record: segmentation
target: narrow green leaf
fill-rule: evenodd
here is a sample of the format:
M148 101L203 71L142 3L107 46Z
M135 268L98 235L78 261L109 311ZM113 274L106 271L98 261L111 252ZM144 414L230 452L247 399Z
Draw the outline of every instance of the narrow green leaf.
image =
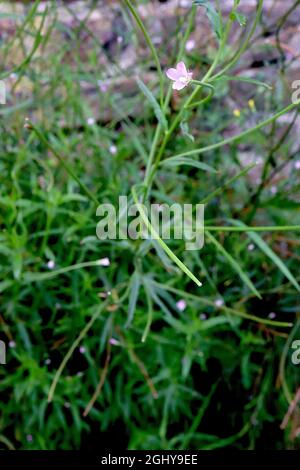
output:
M5 290L13 285L15 283L11 280L5 280L1 282L0 283L0 293L1 293Z
M13 258L12 263L13 274L15 279L18 280L20 279L22 271L23 264L23 260L21 252L16 251Z
M128 318L124 328L127 328L131 324L133 320L139 293L141 283L141 279L140 274L136 271L135 271L131 278L130 285L129 303L128 312Z
M163 88L164 76L161 67L160 62L157 51L144 24L141 18L137 9L130 0L124 0L127 6L134 18L143 35L146 42L150 50L158 72L160 84L160 103L163 104L164 96L164 86Z
M244 311L240 311L223 305L217 308L230 315L235 315L242 318L256 322L262 324L269 325L273 327L290 328L293 326L293 323L276 321L264 318L261 318L254 315L249 314ZM183 298L194 300L199 303L209 306L213 308L216 308L214 301L206 297L200 296L202 297L186 292L187 291L177 289L166 284L161 284L155 281L151 280L148 282L155 287L158 291L168 291L173 293Z
M143 277L143 284L146 295L148 308L147 319L146 325L142 336L141 342L143 343L145 342L150 331L151 326L153 318L153 304L151 296L151 293L148 287L147 277Z
M180 154L174 155L177 157L181 157L189 155L196 155L202 154L206 152L211 151L224 146L230 144L238 142L266 126L272 123L278 119L285 114L291 111L296 107L300 106L300 100L298 100L265 120L261 122L255 126L244 131L239 134L225 139L221 141L207 146L192 150L187 151Z
M137 83L140 89L145 96L148 100L153 109L153 110L158 121L165 130L167 129L168 125L167 121L163 112L159 104L154 96L147 86L138 78L137 79Z
M201 202L202 204L206 204L214 198L223 192L223 190L236 181L241 177L248 173L249 171L257 165L256 163L252 163L243 169L242 171L235 175L227 181L221 186L205 197ZM177 157L170 157L173 158L179 158Z
M221 39L222 35L222 24L220 15L217 12L214 6L207 0L194 0L194 4L197 6L201 6L205 8L206 9L206 13L212 28L218 39Z
M247 18L242 14L238 13L237 11L233 11L230 15L230 17L233 21L237 21L241 27L242 27L246 26L247 22Z
M232 267L238 274L243 281L250 289L255 295L261 299L261 296L250 279L247 275L242 269L238 262L233 258L217 240L211 233L207 232L206 231L206 235L209 239L215 246L217 249L224 257Z
M220 77L218 77L216 81L238 81L247 83L259 86L261 86L269 90L273 90L273 87L259 80L253 79L248 77L240 76L232 76L224 75Z
M216 170L211 166L205 163L194 160L194 159L182 157L176 158L178 157L172 157L161 162L161 166L173 167L185 165L194 167L207 172L213 173L217 173L217 170Z
M189 130L189 126L187 121L181 121L180 126L181 130L183 135L189 139L190 141L194 142L194 137L190 132Z
M276 195L278 196L273 197L264 203L263 202L263 206L268 207L275 207L280 209L289 210L299 210L299 202L295 200L280 195Z
M71 271L78 270L89 267L101 267L101 260L96 260L94 261L84 262L72 265L52 271L46 272L24 272L23 277L23 283L26 284L34 282L41 282L69 272Z
M266 256L270 258L273 262L280 270L287 279L294 285L296 289L300 292L300 287L297 281L293 275L290 271L278 256L256 232L249 231L247 234L256 245L260 248L262 252L264 252ZM238 226L247 227L243 222L231 219L230 218L230 222L234 225Z
M135 187L132 188L132 193L134 201L139 211L143 221L150 232L152 237L157 241L175 264L192 280L196 283L199 288L202 284L196 277L185 265L173 252L161 238L152 225L149 221L144 211L143 206L139 203Z

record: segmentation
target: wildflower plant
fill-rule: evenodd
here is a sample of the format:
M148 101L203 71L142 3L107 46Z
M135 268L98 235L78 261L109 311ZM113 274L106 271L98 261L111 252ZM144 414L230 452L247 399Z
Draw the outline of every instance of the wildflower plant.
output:
M119 130L112 124L101 126L77 96L79 90L72 83L73 74L66 68L67 97L73 104L72 112L63 117L76 117L79 108L84 137L58 126L57 115L65 97L54 105L52 121L46 94L44 105L48 107L42 123L26 115L24 134L24 153L20 152L13 172L13 202L4 197L0 202L7 208L6 225L14 227L1 235L7 247L2 252L13 260L5 269L6 278L0 282L0 291L5 293L5 306L17 324L14 335L5 327L11 345L10 350L18 366L14 372L17 382L29 375L28 383L14 391L13 401L18 407L25 396L29 401L28 412L13 438L5 437L11 426L9 410L4 412L0 441L9 448L16 441L25 448L79 448L92 430L107 432L111 444L117 424L125 436L124 447L143 449L211 449L234 446L252 449L259 440L265 423L283 420L286 429L293 418L284 421L284 415L296 395L299 384L294 368L287 377L289 348L299 331L296 302L300 291L293 255L284 260L272 245L273 237L291 236L287 243L298 245L293 237L300 231L299 215L293 218L275 211L280 202L275 193L271 196L270 216L259 213L261 196L268 182L277 149L286 144L285 136L271 148L263 166L262 181L253 189L246 178L258 168L256 159L241 166L237 153L238 144L252 143L262 154L269 144L264 132L271 128L272 140L278 123L283 116L298 113L300 101L291 102L262 117L257 115L255 92L272 103L273 87L261 79L237 74L235 68L251 45L260 22L264 1L259 0L252 22L240 12L241 1L234 0L231 11L224 15L218 1L194 0L184 17L173 56L163 62L138 8L138 2L123 0L122 7L127 24L131 24L137 45L142 37L148 48L156 77L150 85L140 72L135 81L139 91L138 104L143 110L134 123L130 114L125 116L107 81L91 78L99 87L100 101L118 113ZM153 200L163 202L202 203L207 207L204 229L205 247L199 252L187 252L181 240L165 241L158 235L145 210ZM154 239L99 241L95 235L97 206L125 193L138 210L143 223ZM202 60L190 38L198 14L206 14L214 35L216 48L212 56ZM39 12L37 0L30 10L25 25L38 15L40 21L32 51L22 63L0 77L25 74L36 51L51 36L42 34L47 14ZM227 114L223 110L222 100L233 82L253 87L252 97L245 99L245 110L236 107ZM21 176L24 163L43 168L46 181L30 176L36 185L34 192ZM241 39L234 50L229 40L235 27L241 28ZM232 406L232 399L235 407L218 435L217 424ZM278 402L273 416L267 398L268 393L274 393ZM13 377L6 376L3 385L9 395L14 386ZM223 120L233 125L235 132L225 138ZM48 346L35 352L33 337ZM277 383L272 360L279 357ZM43 212L43 225L34 214L34 210ZM68 435L68 419L74 427L74 435ZM299 162L295 154L294 171L298 172ZM278 441L291 442L289 433ZM215 413L215 402L219 403L219 417ZM234 423L232 432L227 432L229 422ZM267 300L276 296L276 305ZM29 155L31 149L35 156L31 162ZM48 160L39 158L42 151Z

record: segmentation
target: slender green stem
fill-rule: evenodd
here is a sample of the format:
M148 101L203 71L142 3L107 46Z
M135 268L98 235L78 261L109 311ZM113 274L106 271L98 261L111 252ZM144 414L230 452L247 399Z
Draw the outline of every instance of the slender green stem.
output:
M151 174L152 166L159 140L160 140L162 131L162 127L158 123L152 143L146 170L145 174L144 183L147 189L147 193L149 194L150 188L149 181L151 181ZM193 25L195 17L196 11L195 5L191 10L189 17L188 23L183 39L182 38L180 49L177 57L177 61L181 60L184 53L186 43L191 32ZM163 106L163 110L166 114L168 107L172 94L172 85L170 84L168 88L167 94ZM171 134L170 129L164 136L164 138L160 148L159 154L162 154Z
M252 168L256 167L257 163L252 163L244 168L244 169L225 182L223 185L212 192L202 200L201 201L202 204L206 204L220 194L222 194L223 190L233 183L241 177L247 174Z
M152 143L146 168L144 182L146 187L147 186L148 188L148 183L152 166L157 146L159 140L161 135L162 127L159 123L156 128Z
M256 190L251 196L249 201L246 206L251 205L251 210L247 213L246 223L249 225L254 218L259 205L261 195L267 185L271 175L268 176L269 167L273 164L276 152L279 150L286 140L292 129L298 116L298 109L297 109L292 120L288 126L285 131L281 136L278 142L271 148L263 166L262 172L261 181ZM274 134L276 129L275 122L270 133L270 139Z
M168 246L161 238L158 233L149 221L144 209L143 205L139 203L139 201L135 185L132 188L132 193L133 199L144 223L147 229L150 233L153 239L158 241L158 242L162 248L167 254L170 258L189 278L195 282L198 287L202 287L202 284L190 270L186 266L174 253Z
M238 76L240 75L232 76L223 75L215 79L215 81L238 81L247 83L252 84L257 86L261 86L269 90L273 90L273 87L259 80L248 78L250 77Z
M174 158L183 157L183 156L201 154L219 148L237 141L250 135L256 131L262 128L276 120L285 114L291 111L295 108L300 105L300 101L298 101L292 104L291 104L282 110L252 128L248 129L245 131L237 135L223 140L214 144L204 147L179 154L175 155Z
M231 17L230 16L223 34L222 40L219 48L213 62L205 75L202 80L203 82L207 82L209 80L218 64L225 48L231 29L231 28L233 21Z
M73 343L64 358L55 374L54 378L49 390L48 399L49 404L52 401L55 391L57 385L60 377L67 363L75 350L86 335L95 322L101 314L107 303L107 302L102 303L90 320L82 330L79 335Z
M147 286L147 285L144 281L144 287L146 294L148 308L148 312L146 325L142 336L141 342L144 343L146 340L149 333L153 318L153 309L152 300L149 292Z
M212 77L212 81L213 80L219 77L224 74L227 70L233 67L233 66L239 59L246 50L255 32L262 12L263 4L263 0L259 0L258 6L254 22L248 36L243 44L239 49L231 60L216 74Z
M79 178L75 173L64 157L60 155L60 153L52 146L48 140L43 134L32 122L28 121L26 124L26 128L33 130L39 139L52 153L60 162L70 176L75 180L91 201L93 201L98 207L99 203L97 199L90 191L86 186Z
M221 305L223 306L218 307L219 310L229 314L234 315L253 321L263 324L274 326L292 328L293 324L289 322L282 322L258 317L254 315L249 314ZM174 288L165 284L161 284L155 281L150 280L151 284L155 287L174 293L183 298L191 299L200 303L211 307L216 308L215 302L214 301L202 296L200 297L194 294L181 290Z
M191 83L195 83L193 84L200 85L202 87L207 87L213 90L215 90L215 87L212 85L203 81L195 80L191 80L190 84Z
M249 226L245 227L225 226L207 226L203 227L203 229L208 231L227 232L262 232L266 231L270 232L287 231L300 231L300 225L291 225L289 226Z
M46 8L42 15L42 20L36 35L33 46L30 52L26 58L18 65L7 71L0 74L0 79L3 79L9 76L13 73L17 73L26 67L31 61L41 42L43 38L42 34L42 30L44 26L48 11L48 8ZM25 26L33 19L37 11L39 6L40 0L36 0L29 13L22 26L21 30L25 30Z
M147 178L145 178L145 183L147 187L149 192L153 179L158 167L164 151L167 144L174 131L179 124L183 114L191 105L192 102L204 85L209 79L217 65L225 47L231 28L232 22L230 18L227 23L225 31L223 35L222 41L214 59L214 60L209 69L201 81L195 89L187 99L175 118L174 119L166 134L165 135L160 148L157 154L153 168L147 171ZM152 160L151 163L152 166Z
M283 350L280 361L279 370L279 375L281 382L284 394L288 403L290 404L291 403L293 398L286 381L285 370L286 360L294 337L297 331L300 326L300 319L298 319L295 324L288 338Z
M124 0L127 6L134 18L141 31L150 50L152 54L159 75L160 87L160 100L161 106L163 105L164 93L163 87L163 83L164 79L159 59L155 48L152 42L148 32L144 25L138 12L130 0Z
M27 278L25 275L24 279L24 283L26 284L30 282L39 281L43 281L54 278L55 277L76 270L78 270L89 267L97 267L101 266L101 260L96 260L94 261L90 261L79 263L65 267L63 268L48 272L37 273L29 272L27 274Z
M246 40L234 57L222 70L213 76L212 75L219 62L220 58L222 55L230 32L233 20L231 16L230 16L225 29L220 46L213 62L205 75L196 88L188 98L183 106L175 118L168 131L165 135L160 148L158 152L152 169L151 169L158 138L155 143L154 150L151 154L151 160L148 165L144 181L149 194L150 187L157 170L165 148L171 136L178 125L185 110L191 107L191 104L198 93L207 81L212 81L222 75L227 70L234 65L246 49L256 29L261 13L263 0L259 0L259 4L254 22L250 32ZM240 139L251 132L245 130L245 134L240 134ZM235 2L233 10L237 8L239 2Z
M208 101L213 97L214 93L214 91L211 91L206 97L198 101L196 101L190 104L188 108L189 109L191 109L195 107L200 107L198 106L202 105Z

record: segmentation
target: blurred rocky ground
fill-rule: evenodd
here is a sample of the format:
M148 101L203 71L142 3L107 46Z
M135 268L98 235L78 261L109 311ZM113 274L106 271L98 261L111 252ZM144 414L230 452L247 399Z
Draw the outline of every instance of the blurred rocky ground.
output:
M143 104L139 100L133 105L133 98L137 93L136 77L141 76L144 82L156 86L157 77L148 48L142 36L133 33L133 22L122 0L93 1L41 2L39 8L41 13L47 8L47 16L42 31L44 40L31 58L30 69L41 75L40 85L47 88L47 74L51 75L48 58L57 55L60 61L69 65L75 79L79 81L81 92L97 120L107 122L122 117L139 115ZM278 101L289 103L291 99L293 81L300 80L300 0L264 0L263 15L251 44L231 74L241 75L262 80L274 87L274 107ZM161 63L164 69L174 64L182 29L193 0L153 0L137 2L140 15L146 24L152 39L158 50ZM4 1L0 5L0 58L5 71L11 71L26 58L34 46L35 35L30 28L19 29L33 2ZM187 43L186 51L189 63L201 65L195 71L201 78L201 69L212 57L217 46L216 38L210 27L204 8L198 7L196 25ZM34 92L34 83L26 70L21 70L10 74L6 79L13 92L9 98L13 107L23 100L31 99ZM247 25L243 28L236 21L230 37L231 53L238 48L251 25L256 11L257 0L242 0L239 9L247 18ZM248 99L252 98L253 87L241 82L230 82L230 92L221 97L224 103L231 110L243 108ZM94 99L101 92L117 96L117 110L110 106L98 107L99 99ZM300 122L297 117L290 138L294 140L293 150L297 150ZM257 119L270 111L265 108L264 99L256 102ZM225 15L230 11L234 0L221 0L221 4ZM240 156L242 161L257 160L257 156L246 150ZM282 118L282 134L293 118L291 114ZM239 122L224 131L226 136L239 131ZM41 23L41 16L36 16L34 20L36 31ZM38 117L39 109L32 108L33 117ZM61 115L62 125L67 125ZM176 92L173 99L176 107ZM6 47L10 43L9 55Z
M32 63L42 67L48 56L65 48L63 61L78 69L78 60L80 60L80 71L92 72L91 55L95 63L95 44L97 52L95 72L96 83L80 80L87 97L92 102L93 93L97 92L99 85L103 91L109 88L131 96L136 89L135 76L142 74L146 83L156 79L154 70L148 66L149 51L141 35L138 40L132 40L132 23L121 0L92 1L40 2L40 11L48 8L47 18L43 30L44 37L51 32L50 39L35 51ZM291 84L300 77L300 1L290 0L264 0L264 13L251 47L244 55L234 73L254 77L258 75L270 84L276 85L279 79L282 93L291 94ZM170 59L176 50L176 41L180 41L180 26L192 5L192 0L154 0L146 2L139 2L139 11L148 28L153 41L160 51L160 58L163 68L173 65ZM5 44L13 39L32 2L5 1L0 4L0 39L2 44L0 58L6 70L10 70L23 61L30 52L34 44L34 38L30 31L20 33L21 41L16 39L8 56L5 55ZM191 60L200 57L211 57L216 46L216 41L206 16L204 8L199 7L197 14L196 26L187 44L187 53L191 55ZM241 1L239 11L247 16L249 29L256 9L256 0ZM233 51L241 42L241 38L246 31L236 23L231 35L230 41ZM232 98L238 108L244 98L243 85L236 83L232 86ZM14 91L27 96L31 88L30 79L24 75ZM225 14L229 13L233 0L222 0L221 5ZM108 114L98 118L106 120L113 117ZM35 21L37 29L42 18L36 17ZM17 77L13 74L10 78L13 82ZM72 50L76 50L76 54L72 54ZM56 22L53 29L54 18Z

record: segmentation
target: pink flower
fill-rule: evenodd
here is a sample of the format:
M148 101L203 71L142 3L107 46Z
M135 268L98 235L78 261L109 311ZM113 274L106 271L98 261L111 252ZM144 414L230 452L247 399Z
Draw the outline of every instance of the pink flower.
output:
M110 344L116 346L120 345L120 342L114 338L110 338L109 341Z
M184 299L180 299L176 304L177 307L179 311L184 311L186 308L186 303Z
M184 63L185 62L179 62L176 67L176 70L175 68L171 68L167 70L166 74L169 79L173 81L174 81L172 88L176 90L180 90L187 86L192 79L192 77L193 73L187 71L186 67Z

